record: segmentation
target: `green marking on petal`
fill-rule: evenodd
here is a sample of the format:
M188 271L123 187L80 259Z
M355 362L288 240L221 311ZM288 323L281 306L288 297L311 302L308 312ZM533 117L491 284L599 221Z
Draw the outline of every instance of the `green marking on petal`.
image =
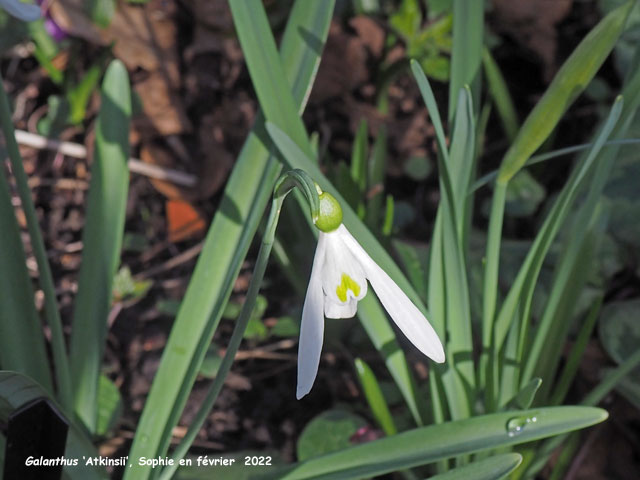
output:
M347 302L347 291L351 290L356 298L360 293L360 285L345 273L343 273L341 277L341 283L336 287L336 293L339 299L343 302Z

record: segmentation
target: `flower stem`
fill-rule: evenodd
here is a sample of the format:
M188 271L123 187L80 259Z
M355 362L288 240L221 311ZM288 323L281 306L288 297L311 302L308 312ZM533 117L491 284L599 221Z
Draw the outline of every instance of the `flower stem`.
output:
M271 209L254 269L247 293L246 298L230 339L224 357L214 380L201 406L182 440L175 449L172 456L174 461L173 465L165 467L160 475L160 480L169 480L179 465L179 460L184 458L213 407L228 375L242 340L250 318L253 311L275 239L275 233L283 202L287 194L296 186L302 190L310 206L312 218L317 218L319 199L313 183L305 172L299 170L293 170L285 173L276 183Z

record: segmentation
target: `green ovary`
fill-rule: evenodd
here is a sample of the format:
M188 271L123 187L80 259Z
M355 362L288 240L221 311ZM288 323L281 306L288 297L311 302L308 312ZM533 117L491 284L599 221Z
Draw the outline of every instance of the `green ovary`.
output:
M347 291L351 290L356 298L360 293L360 285L345 273L343 273L341 277L341 283L337 286L336 291L337 297L343 302L347 302Z

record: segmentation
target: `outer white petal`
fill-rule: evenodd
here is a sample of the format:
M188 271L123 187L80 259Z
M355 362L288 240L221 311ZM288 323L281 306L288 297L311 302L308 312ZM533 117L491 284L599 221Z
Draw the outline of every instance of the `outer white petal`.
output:
M322 349L324 329L324 296L322 288L322 272L325 261L326 245L326 234L320 232L313 263L312 270L303 308L298 353L298 367L296 396L299 400L311 390L317 374Z
M21 20L28 22L36 20L40 18L41 12L40 7L36 5L21 2L18 0L0 0L0 7L6 10L11 15Z
M342 224L338 230L344 242L352 253L360 262L371 285L388 313L406 337L423 353L437 363L445 362L445 354L440 340L435 331L426 318L397 285L369 256Z

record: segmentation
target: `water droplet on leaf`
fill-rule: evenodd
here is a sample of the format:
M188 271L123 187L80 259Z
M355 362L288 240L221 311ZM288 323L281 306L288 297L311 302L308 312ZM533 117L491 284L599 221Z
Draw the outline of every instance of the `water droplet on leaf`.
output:
M509 437L513 437L520 434L528 424L534 423L538 420L536 416L523 416L519 417L514 417L508 420L506 427L507 433Z

